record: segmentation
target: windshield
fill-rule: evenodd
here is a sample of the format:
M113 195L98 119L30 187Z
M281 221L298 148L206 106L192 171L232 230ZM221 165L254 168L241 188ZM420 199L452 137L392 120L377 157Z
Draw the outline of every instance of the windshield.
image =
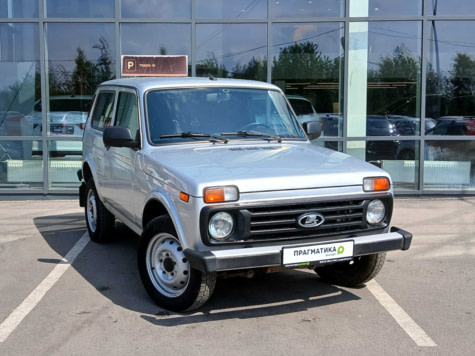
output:
M218 138L222 142L238 139L300 139L305 140L306 136L291 112L283 95L276 91L271 91L255 89L217 88L195 88L191 89L156 90L148 92L146 96L146 108L149 136L149 140L155 144L189 141L206 140L214 141Z

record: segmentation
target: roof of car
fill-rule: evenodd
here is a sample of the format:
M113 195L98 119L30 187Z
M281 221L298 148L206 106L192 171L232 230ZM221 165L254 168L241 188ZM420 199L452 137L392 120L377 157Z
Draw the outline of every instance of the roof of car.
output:
M218 78L210 77L131 77L127 78L115 79L102 83L101 86L109 85L114 86L123 86L136 88L142 91L145 91L150 89L169 88L207 87L240 87L277 90L279 88L274 85L269 83L257 81L237 79Z
M298 95L286 95L286 96L289 100L293 99L291 100L301 100L309 102L311 101L306 98L302 96Z

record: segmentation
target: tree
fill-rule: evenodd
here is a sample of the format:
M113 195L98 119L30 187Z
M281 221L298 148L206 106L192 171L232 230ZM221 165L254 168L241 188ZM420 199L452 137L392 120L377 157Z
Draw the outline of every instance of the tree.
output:
M248 64L244 65L239 64L234 67L232 73L232 77L242 79L249 79L254 80L265 81L267 77L267 61L263 60L257 59L253 57Z
M219 63L214 52L208 52L207 58L196 65L196 71L198 76L207 76L211 75L215 77L226 78L229 74L224 65Z
M96 67L97 71L96 84L100 84L101 82L109 80L114 78L113 72L111 67L112 65L112 61L108 41L103 37L99 37L99 44L94 45L93 48L99 49L101 54L100 55Z
M79 46L77 49L77 56L75 60L76 66L71 76L72 86L72 91L70 94L80 95L93 93L95 89L97 81L96 78L96 73L98 70L95 64L87 59L84 51Z
M295 43L285 48L281 48L278 57L273 59L272 76L274 80L284 79L299 80L307 80L322 77L325 71L325 64L330 60L327 58L323 58L319 48L318 44L311 42L307 42L303 43Z
M339 103L340 99L340 92L338 88L340 81L340 77L342 57L331 58L322 54L317 43L308 41L301 43L295 43L291 45L280 49L279 55L273 59L272 76L274 82L281 81L297 83L307 83L298 86L296 94L302 95L310 99L319 112L334 112L334 103ZM320 83L327 83L331 84L329 89L311 90L305 90L308 86L309 81L315 84Z
M367 112L370 114L397 114L415 117L420 117L420 99L418 96L418 90L420 82L420 68L421 59L414 57L409 49L403 43L394 49L392 55L381 57L377 65L377 70L368 70L368 84L375 84L380 83L384 90L375 85L372 90L369 86L367 97ZM401 103L410 103L413 105L401 105ZM399 112L396 110L404 110L404 112Z
M446 82L446 99L448 102L447 112L451 115L462 115L473 116L475 112L475 60L467 54L463 53L457 53L454 58L453 64Z

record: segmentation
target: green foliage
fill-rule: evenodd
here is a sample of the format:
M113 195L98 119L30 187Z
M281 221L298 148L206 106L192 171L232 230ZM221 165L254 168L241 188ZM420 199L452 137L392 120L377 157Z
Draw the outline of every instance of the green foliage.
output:
M215 77L224 78L228 77L229 73L225 68L224 64L220 64L214 52L208 52L207 57L204 61L201 62L196 65L196 72L198 76L210 76L210 75Z
M420 101L417 97L420 81L421 59L413 56L410 50L403 43L394 49L392 55L381 57L376 66L377 69L368 71L368 81L367 110L368 114L397 114L415 117L420 117ZM397 112L397 110L404 110L404 112ZM401 105L410 103L412 105Z
M61 65L50 65L49 70L49 85L50 95L92 95L98 85L104 81L109 80L114 78L114 74L112 68L112 57L110 53L108 42L104 37L99 37L99 43L93 46L94 49L99 49L100 55L95 63L87 58L83 48L77 47L77 54L74 60L75 64L74 70L70 72Z

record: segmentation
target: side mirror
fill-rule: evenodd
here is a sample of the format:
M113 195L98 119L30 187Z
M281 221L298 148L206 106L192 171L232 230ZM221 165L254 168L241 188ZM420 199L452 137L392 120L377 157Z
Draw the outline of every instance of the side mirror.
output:
M111 126L113 127L108 127L104 129L103 136L103 142L106 147L127 147L135 149L139 147L138 142L133 139L129 128L117 126Z
M316 139L321 136L322 129L321 122L312 121L311 122L307 122L303 124L303 127L306 133L310 140L312 140Z

